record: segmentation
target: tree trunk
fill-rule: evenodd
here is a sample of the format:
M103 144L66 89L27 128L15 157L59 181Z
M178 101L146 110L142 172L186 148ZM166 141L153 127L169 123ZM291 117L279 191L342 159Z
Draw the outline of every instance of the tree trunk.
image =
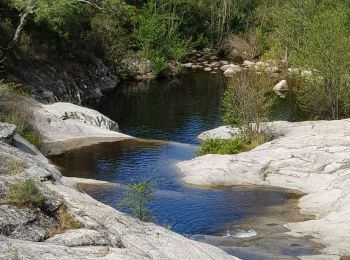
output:
M9 50L13 48L17 43L20 37L24 27L27 21L28 16L34 11L30 10L20 14L20 21L17 27L13 38L11 42L8 46L7 49Z
M339 118L339 108L338 91L336 85L336 83L331 79L327 79L326 82L326 92L329 98L329 106L331 114L332 119L334 120Z

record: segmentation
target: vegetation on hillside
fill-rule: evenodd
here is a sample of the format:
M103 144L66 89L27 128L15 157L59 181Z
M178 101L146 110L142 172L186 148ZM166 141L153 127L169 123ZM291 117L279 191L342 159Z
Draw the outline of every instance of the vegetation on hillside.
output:
M123 58L132 55L148 58L152 63L154 72L161 74L168 69L169 61L181 61L192 48L214 47L219 53L233 57L239 55L244 59L270 59L283 60L286 67L294 67L308 73L311 77L300 79L293 90L299 107L313 118L321 118L334 119L349 116L350 112L349 70L350 40L350 2L346 0L260 0L256 1L240 0L97 0L6 0L0 2L0 71L4 70L14 59L19 62L21 57L27 57L57 61L61 59L77 59L78 54L98 56L117 71Z
M32 106L32 101L29 97L28 90L21 85L9 83L5 83L0 80L0 122L5 122L16 125L16 132L38 148L40 148L42 144L42 138L41 134L37 131L29 124L30 112L28 108Z
M257 1L235 0L199 0L195 1L183 0L84 0L62 0L58 1L44 0L8 0L0 2L0 64L5 65L7 57L14 57L27 56L39 58L62 59L68 59L76 57L77 52L98 56L113 66L118 66L120 60L131 54L143 56L151 60L157 73L165 69L167 60L177 61L182 59L189 48L219 47L224 45L225 39L232 34L243 34L248 30L256 39L255 27L261 19L259 9L262 4Z

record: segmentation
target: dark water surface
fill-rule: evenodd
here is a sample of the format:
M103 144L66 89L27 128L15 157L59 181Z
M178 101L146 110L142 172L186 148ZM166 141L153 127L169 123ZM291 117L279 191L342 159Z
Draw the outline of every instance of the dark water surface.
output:
M226 84L225 78L220 74L213 74L202 72L196 72L198 73L183 75L180 79L152 81L149 85L141 82L127 85L110 93L94 107L96 109L119 123L122 132L130 135L147 139L153 139L185 143L198 143L196 137L203 131L222 125L221 108L221 98L224 92Z
M225 80L220 74L198 72L182 76L176 80L153 81L149 84L140 83L123 86L107 94L94 108L118 122L122 132L141 138L161 141L129 140L113 143L106 143L83 148L52 158L53 162L59 167L64 175L108 181L122 184L122 188L91 188L86 191L99 201L124 211L118 204L122 198L125 185L134 182L149 180L156 184L157 189L156 196L150 208L157 224L170 226L173 231L186 235L202 235L192 238L220 246L226 250L247 259L270 259L272 255L286 254L291 256L314 253L315 246L308 241L304 241L295 249L298 241L291 241L281 233L286 231L281 225L287 222L304 220L297 212L296 199L291 193L276 189L256 187L246 188L241 187L225 188L203 188L186 185L181 181L181 174L176 167L176 162L193 159L198 143L195 136L204 131L222 125L221 99L226 85ZM245 231L252 230L257 231L257 236L245 243L246 238L239 238L219 240L213 238L220 238L242 227ZM237 244L241 248L261 246L262 253L255 258L250 253L236 248ZM264 256L265 252L267 247L269 255ZM279 245L281 238L285 243ZM279 235L270 235L279 231ZM294 214L288 214L292 210ZM269 243L270 247L263 243Z

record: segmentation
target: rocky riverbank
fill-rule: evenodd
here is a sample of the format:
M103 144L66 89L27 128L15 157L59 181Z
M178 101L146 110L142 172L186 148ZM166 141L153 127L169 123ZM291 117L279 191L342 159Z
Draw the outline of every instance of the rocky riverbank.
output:
M190 161L178 163L178 166L184 174L184 181L190 184L210 186L225 185L260 185L275 186L298 190L308 195L301 198L299 203L302 213L315 215L316 219L298 223L290 223L285 225L290 231L291 236L301 237L310 235L314 237L316 241L325 245L324 254L335 259L345 256L350 255L350 221L349 217L350 207L350 194L349 190L350 176L350 119L335 121L323 121L291 123L285 122L273 122L264 126L278 138L274 140L264 144L251 151L235 155L208 155L196 158ZM212 134L216 137L227 136L224 127L217 131L207 132L207 137ZM226 128L227 132L233 129Z
M15 126L0 123L0 197L1 201L0 210L0 259L236 259L215 247L187 239L167 229L151 223L143 223L110 207L98 202L76 188L77 179L63 178L58 170L47 162L45 158L35 149L31 149L27 142L17 139L17 148L13 146L15 133ZM8 203L6 195L12 185L25 180L33 180L45 198L45 205L39 208L31 206ZM67 216L75 221L74 228L62 228L63 221L67 222ZM12 167L13 162L17 162L16 172ZM61 217L63 208L65 213L65 218Z

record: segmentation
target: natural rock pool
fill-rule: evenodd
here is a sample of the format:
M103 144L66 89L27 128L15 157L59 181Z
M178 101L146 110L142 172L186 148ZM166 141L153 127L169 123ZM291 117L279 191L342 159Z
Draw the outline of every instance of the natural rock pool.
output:
M293 259L299 255L316 254L321 247L312 242L311 238L292 238L282 233L289 231L282 226L288 222L302 221L311 217L299 214L297 202L300 195L285 190L257 187L226 187L208 188L185 185L181 179L181 174L176 167L177 162L193 158L199 143L196 139L197 135L204 131L222 125L221 99L226 85L225 79L219 74L197 72L184 75L178 79L154 81L149 84L141 83L129 83L107 94L104 98L92 106L119 123L122 132L141 138L112 143L106 143L83 148L51 158L64 175L102 180L122 184L119 186L106 188L94 187L83 187L91 196L104 203L125 211L119 204L127 183L149 180L155 183L157 188L156 196L150 207L155 223L168 226L174 231L192 238L219 246L228 252L245 259Z

